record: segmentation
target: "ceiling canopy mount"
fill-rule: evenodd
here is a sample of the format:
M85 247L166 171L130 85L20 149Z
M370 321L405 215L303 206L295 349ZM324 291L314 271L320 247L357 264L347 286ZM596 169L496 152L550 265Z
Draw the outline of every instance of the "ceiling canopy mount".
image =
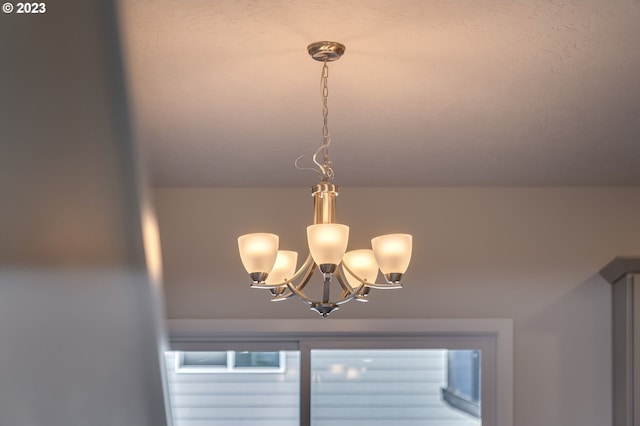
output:
M315 60L323 62L330 62L335 61L341 58L345 51L345 45L337 42L327 41L320 41L308 45L307 49L311 57Z

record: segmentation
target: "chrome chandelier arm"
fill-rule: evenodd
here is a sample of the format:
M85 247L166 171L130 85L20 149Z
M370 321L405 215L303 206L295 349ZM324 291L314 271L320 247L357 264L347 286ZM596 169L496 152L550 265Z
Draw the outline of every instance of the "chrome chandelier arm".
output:
M344 290L341 300L335 301L336 305L341 305L350 301L359 295L363 292L366 286L364 281L361 281L361 285L354 290L346 281L346 279L342 271L338 268L335 275L338 281Z
M376 289L386 290L393 289L399 289L403 288L403 285L399 283L400 284L384 283L376 283L372 284L369 284L368 287Z
M312 261L299 285L295 286L292 282L287 286L291 287L294 286L297 290L302 291L308 283L313 275L315 271L317 266L315 262ZM309 257L311 258L310 254Z
M339 300L341 300L348 297L354 292L353 288L345 282L345 278L342 274L337 272L336 274L336 278L343 290Z
M359 276L355 273L343 262L342 265L345 269L350 274L358 281L363 285L366 286L377 289L397 289L402 288L402 284L378 283L370 283Z
M335 276L343 290L339 300L334 304L339 305L344 304L348 302L359 295L365 288L364 284L360 284L360 286L356 288L351 287L351 286L344 275L340 269L338 269Z
M307 259L299 271L294 274L294 277L299 276L301 272L306 272L297 286L292 279L285 282L284 287L289 291L282 293L271 299L271 301L280 301L285 300L295 295L299 297L304 301L311 304L312 302L303 291L303 289L309 281L315 270L316 265L313 261L309 262L311 256L309 255Z
M342 292L340 296L339 301L340 301L350 296L354 291L348 284L345 280L343 276L338 267L338 269L335 274L335 277L339 284L342 289Z
M323 301L315 301L308 297L304 291L305 286L306 286L315 272L316 266L310 253L303 264L290 279L280 283L271 284L261 283L254 283L251 287L256 288L269 289L273 292L284 287L289 291L275 293L271 301L280 301L288 299L295 295L308 305L329 304L341 305L350 301L359 296L364 294L366 287L378 289L395 289L402 288L402 284L378 283L370 283L353 272L343 261L340 265L360 283L359 287L354 288L349 284L342 269L338 267L334 275L342 290L340 297L337 301L333 302L325 299L327 295L323 295ZM293 281L300 279L298 285Z
M307 258L301 267L295 273L291 278L287 280L280 283L269 284L263 283L253 284L252 288L262 288L267 289L271 288L287 286L302 275L307 269L311 265L312 267L316 265L313 262L312 256L309 254Z
M310 305L315 302L307 296L303 290L313 275L316 269L316 265L312 260L301 282L297 286L290 279L287 285L292 294L294 294L306 303ZM309 255L309 259L311 259L311 255ZM305 266L307 263L305 261Z
M360 283L359 287L354 288L349 284L341 268L338 267L334 275L336 279L343 291L337 301L333 302L325 300L321 301L315 301L308 297L304 291L305 286L306 286L315 272L316 265L309 253L303 264L289 280L280 283L270 284L263 283L251 285L255 288L269 289L273 292L284 287L288 290L275 294L271 301L282 301L290 298L295 295L308 305L332 303L336 305L341 305L350 301L364 293L366 287L378 289L395 289L402 288L402 284L378 283L370 283L353 272L343 261L340 265ZM298 285L293 281L300 279Z
M336 278L338 282L344 291L345 294L359 293L359 291L363 286L361 283L355 290L348 282L348 281L343 273L342 269L338 267L335 273Z

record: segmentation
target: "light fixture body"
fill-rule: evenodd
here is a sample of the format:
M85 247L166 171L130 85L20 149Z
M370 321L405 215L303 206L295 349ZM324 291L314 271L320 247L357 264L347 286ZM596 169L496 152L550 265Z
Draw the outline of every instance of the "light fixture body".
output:
M408 267L412 252L412 237L408 234L394 234L379 236L372 239L372 249L356 250L347 253L349 230L347 225L336 223L336 200L339 188L331 182L333 178L332 163L328 154L329 140L327 122L327 86L328 70L327 63L338 59L344 54L345 46L339 43L324 41L310 44L307 50L313 59L324 62L322 77L323 113L324 117L323 144L312 157L321 180L310 189L314 201L313 224L307 227L307 238L309 254L301 267L296 271L297 252L278 250L279 238L276 234L260 233L243 235L237 239L242 263L252 279L252 288L269 289L273 297L271 301L280 301L296 296L325 318L341 305L351 300L366 301L371 289L392 289L401 287L400 280ZM305 288L317 269L323 276L322 298L317 301L306 294ZM379 268L383 273L387 283L375 283ZM331 298L332 288L339 291L340 296ZM321 153L324 155L321 163L316 157Z

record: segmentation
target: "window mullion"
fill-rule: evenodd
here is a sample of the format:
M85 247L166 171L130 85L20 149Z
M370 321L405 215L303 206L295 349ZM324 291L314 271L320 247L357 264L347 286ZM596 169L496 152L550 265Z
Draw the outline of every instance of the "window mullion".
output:
M227 371L231 372L234 368L235 362L235 351L227 351L227 358L226 367Z
M309 344L302 340L299 342L300 360L300 426L311 426L311 349Z

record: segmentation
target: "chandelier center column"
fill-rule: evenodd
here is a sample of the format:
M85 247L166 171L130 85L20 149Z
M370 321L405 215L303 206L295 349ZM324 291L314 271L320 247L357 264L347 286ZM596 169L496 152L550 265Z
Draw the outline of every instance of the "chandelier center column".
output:
M338 194L336 185L325 181L322 181L312 187L312 195L314 199L314 224L327 224L336 223L336 198Z

